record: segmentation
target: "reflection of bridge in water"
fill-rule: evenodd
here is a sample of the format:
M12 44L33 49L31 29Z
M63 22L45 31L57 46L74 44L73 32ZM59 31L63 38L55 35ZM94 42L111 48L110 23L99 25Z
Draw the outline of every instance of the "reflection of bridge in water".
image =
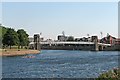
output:
M105 50L106 48L111 46L111 44L107 44L95 42L59 42L51 41L49 42L41 42L37 43L31 42L30 45L31 43L34 47L38 47L35 49L41 49L39 48L44 49L57 50L91 50L96 51L101 50Z

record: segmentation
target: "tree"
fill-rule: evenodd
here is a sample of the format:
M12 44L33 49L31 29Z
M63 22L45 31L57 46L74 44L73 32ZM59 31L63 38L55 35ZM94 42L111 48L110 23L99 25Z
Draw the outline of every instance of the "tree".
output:
M3 46L2 41L4 36L7 31L8 28L7 28L1 25L3 24L0 24L0 25L0 48L4 47Z
M2 27L0 25L0 48L2 48Z
M17 32L13 29L12 28L8 28L6 32L3 37L3 41L2 39L3 45L5 45L10 46L10 48L11 50L11 46L15 45L18 45L19 44L19 40Z
M8 28L3 27L5 26L0 25L0 41L2 41L3 37L7 31Z
M74 41L74 37L73 36L69 36L67 40L68 41Z
M29 42L29 40L28 36L30 36L26 33L27 32L22 29L20 29L16 32L18 33L18 37L20 42L19 43L19 47L20 45L22 49L23 47L24 46L28 46Z
M2 26L2 38L4 36L8 29L8 28Z

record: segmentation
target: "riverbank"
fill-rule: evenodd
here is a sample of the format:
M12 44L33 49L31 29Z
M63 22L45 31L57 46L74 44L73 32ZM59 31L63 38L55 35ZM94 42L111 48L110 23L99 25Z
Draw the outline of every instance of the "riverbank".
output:
M115 68L111 70L102 74L98 77L98 80L108 79L111 80L120 80L120 68Z
M32 50L26 49L22 50L12 49L7 49L5 50L0 50L0 56L21 56L19 55L23 56L21 55L32 54L37 54L41 52L37 50Z

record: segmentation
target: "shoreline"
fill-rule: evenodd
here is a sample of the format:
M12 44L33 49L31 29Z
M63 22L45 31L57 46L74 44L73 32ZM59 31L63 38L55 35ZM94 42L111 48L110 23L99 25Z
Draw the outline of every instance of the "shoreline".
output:
M2 51L4 50L0 51L0 55L1 57L6 56L6 57L9 56L20 56L30 54L39 54L41 52L38 50L19 50L21 51L15 50Z
M103 73L98 76L98 78L99 80L106 79L114 80L112 79L116 80L120 79L120 67L116 67L118 68L113 68L113 69Z

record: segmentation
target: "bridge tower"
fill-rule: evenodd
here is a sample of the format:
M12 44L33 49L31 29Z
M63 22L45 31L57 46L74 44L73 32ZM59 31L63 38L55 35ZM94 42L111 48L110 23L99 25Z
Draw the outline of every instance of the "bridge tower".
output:
M100 50L98 48L98 42L96 38L94 41L94 50L96 51Z
M92 42L94 42L94 46L93 50L96 51L100 50L98 48L98 37L96 36L92 36Z
M40 35L39 34L35 34L34 37L34 49L36 50L40 50Z

